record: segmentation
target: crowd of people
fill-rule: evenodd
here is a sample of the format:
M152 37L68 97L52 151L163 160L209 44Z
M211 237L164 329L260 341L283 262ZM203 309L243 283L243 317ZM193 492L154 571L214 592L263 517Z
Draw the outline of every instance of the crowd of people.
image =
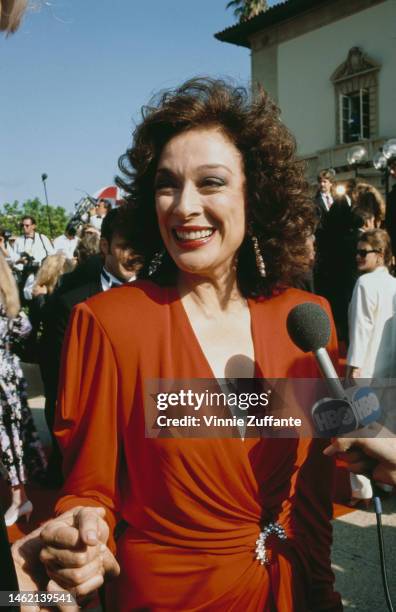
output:
M361 180L351 179L346 184L342 186L344 193L337 195L334 172L323 170L318 177L319 188L315 200L319 216L319 225L316 232L317 245L317 261L314 274L315 291L327 298L331 304L336 324L339 339L348 343L349 336L348 309L355 283L358 276L358 268L356 262L356 249L357 243L363 233L370 230L384 228L385 214L385 201L379 191L369 183Z
M326 170L319 173L317 197L311 196L304 178L304 166L295 158L295 144L272 102L261 92L253 102L245 91L214 79L195 79L166 94L147 108L130 147L119 163L124 176L116 181L126 194L126 205L113 209L100 202L79 235L70 226L53 242L37 231L34 217L22 218L23 235L1 246L0 264L8 272L1 276L0 346L6 366L0 370L2 397L0 416L2 470L12 490L12 503L6 514L7 526L33 511L24 488L28 477L63 486L53 519L14 546L14 558L21 585L33 580L30 565L43 565L53 583L83 598L95 591L106 578L113 577L106 594L110 609L120 610L316 610L342 610L330 565L332 494L335 465L331 455L341 453L362 486L351 487L358 500L369 494L362 479L368 464L378 482L395 485L396 447L391 436L382 441L357 435L346 440L232 437L212 440L145 438L144 393L146 379L318 378L316 360L296 347L287 335L286 318L293 306L309 301L322 306L334 321L328 350L336 360L337 338L347 346L347 378L391 378L395 367L396 293L391 242L386 227L385 203L379 192L367 182L349 182L343 195L335 193L333 172ZM30 325L18 299L28 310L45 391L45 414L53 442L48 468L26 401L26 389L11 335L26 334Z
M329 298L340 338L348 347L348 377L389 376L389 359L393 359L393 274L388 237L384 229L384 204L370 185L349 184L342 199L333 190L333 172L320 173L319 190L314 209L310 204L300 165L294 159L294 143L264 95L251 105L241 90L233 90L223 83L194 80L149 106L122 165L126 178L120 181L130 203L105 226L103 204L76 246L76 236L68 229L53 244L36 234L32 217L24 219L24 233L15 250L6 233L0 235L0 414L1 470L11 489L12 504L5 514L8 525L33 511L24 487L27 477L41 478L45 458L26 402L26 388L13 343L25 337L31 327L20 303L37 299L37 319L29 307L38 342L47 358L51 353L58 357L50 364L42 362L48 418L53 424L64 456L65 486L57 507L58 516L14 545L13 556L20 590L72 591L82 606L104 581L115 579L107 593L109 610L342 610L329 565L332 461L336 454L347 462L352 473L370 472L377 481L394 485L396 481L395 439L376 426L377 437L369 437L364 427L352 437L333 440L148 440L144 438L142 390L145 377L317 376L312 358L302 355L284 333L287 310L303 299L327 306L320 296ZM26 0L0 0L0 30L15 32L28 2ZM396 185L390 194L385 219L394 254L396 244ZM55 399L62 342L72 306L77 304L66 338L58 399ZM19 283L19 293L6 258L12 263ZM72 272L66 263L76 256ZM335 349L335 328L329 348ZM56 256L52 248L68 251Z
M393 275L394 267L394 255L390 235L394 234L393 219L389 212L395 204L390 197L387 212L384 199L374 186L362 180L351 179L347 184L344 193L338 194L335 187L335 174L325 169L318 174L318 189L315 199L320 221L317 230L317 254L314 276L316 290L330 301L339 339L347 347L346 364L346 378L354 382L361 378L361 384L369 384L374 380L377 386L384 386L386 380L394 379L396 374L396 280ZM351 474L351 503L358 503L362 500L369 501L373 494L372 484L367 476ZM390 175L396 176L396 163L391 162Z
M14 348L13 359L17 359L17 354L24 360L39 363L44 386L46 401L45 413L49 430L52 434L61 353L64 334L72 307L77 303L99 292L104 291L125 281L136 278L137 264L134 257L130 261L131 253L124 237L125 233L117 209L111 210L111 202L99 202L91 212L89 222L78 227L68 225L63 235L53 241L36 231L36 220L29 215L21 219L22 235L13 240L3 241L0 257L8 274L7 291L11 285L17 294L20 311L18 315L25 324L21 326L16 318L12 326L15 337L20 328L19 340L8 337L3 341ZM41 474L40 481L49 485L61 484L61 468L55 439L53 439L53 449L46 475ZM100 216L96 212L102 208L106 213ZM21 440L23 436L23 425L21 425ZM22 505L21 517L26 508ZM92 219L96 219L96 228ZM11 524L7 517L7 525Z

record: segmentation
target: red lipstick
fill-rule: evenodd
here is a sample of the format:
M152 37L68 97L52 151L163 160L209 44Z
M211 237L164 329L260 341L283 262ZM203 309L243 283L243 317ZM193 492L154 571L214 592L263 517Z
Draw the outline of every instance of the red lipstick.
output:
M207 244L212 238L216 231L214 227L189 225L187 226L183 226L175 226L172 230L173 237L180 248L187 250L191 250L199 248ZM201 235L191 236L193 232L197 234L201 232ZM182 237L184 233L186 237Z

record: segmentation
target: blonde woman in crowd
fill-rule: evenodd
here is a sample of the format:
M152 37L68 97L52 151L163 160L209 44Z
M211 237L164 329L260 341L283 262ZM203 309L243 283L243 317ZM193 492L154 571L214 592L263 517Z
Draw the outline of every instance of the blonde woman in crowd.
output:
M67 258L62 252L49 256L44 260L37 274L32 291L33 297L52 294L58 282L61 275L72 271L75 266L75 261Z
M29 518L33 508L26 495L25 484L29 476L40 477L46 465L46 459L27 402L26 384L18 358L12 351L12 343L19 338L27 336L30 332L31 326L25 314L21 311L17 287L11 271L2 254L0 252L0 442L1 462L4 468L3 472L6 479L11 488L11 505L5 513L5 521L7 526L14 524L18 519L24 516Z
M47 317L47 311L50 307L50 302L49 298L55 289L61 276L66 273L71 272L75 266L75 261L67 259L63 253L56 254L47 256L43 261L41 266L29 289L25 286L24 292L25 298L29 299L29 318L32 324L33 330L28 343L30 350L27 354L31 359L36 360L36 340L40 327L41 322Z
M40 296L50 295L54 290L62 274L72 271L75 266L75 261L66 258L66 256L60 252L55 254L49 255L44 259L36 275L31 274L28 279L24 287L24 297L29 301ZM31 314L29 308L29 316Z

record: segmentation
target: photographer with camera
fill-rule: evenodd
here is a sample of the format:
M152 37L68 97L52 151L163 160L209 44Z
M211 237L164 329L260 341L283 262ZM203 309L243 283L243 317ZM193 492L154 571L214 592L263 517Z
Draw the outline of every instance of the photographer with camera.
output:
M28 314L30 319L35 319L31 312L33 294L32 293L36 275L40 267L43 260L49 255L55 254L55 250L49 238L43 234L36 231L36 222L35 218L29 215L25 215L21 221L21 226L24 233L15 240L10 262L16 274L20 298L22 305L28 305L29 310ZM38 329L33 324L33 330L25 344L21 355L25 361L36 361L36 340Z
M34 282L34 278L44 258L55 253L55 250L49 238L43 234L36 232L36 221L34 217L26 214L21 221L21 227L23 231L23 235L19 236L15 241L11 258L14 269L18 275L18 283L21 297L24 301L32 298L31 291ZM27 284L30 289L27 294L24 290Z
M34 217L25 214L21 221L21 227L24 233L16 239L13 250L13 262L15 267L21 271L28 267L29 271L37 271L43 259L47 256L55 253L52 243L48 237L36 231L36 221Z

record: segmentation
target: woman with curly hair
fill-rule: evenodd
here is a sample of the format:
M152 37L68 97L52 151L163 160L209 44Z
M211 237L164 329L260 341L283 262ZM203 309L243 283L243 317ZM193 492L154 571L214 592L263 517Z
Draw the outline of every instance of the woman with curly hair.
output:
M41 557L52 579L62 586L75 587L77 596L83 596L102 583L104 575L118 574L119 567L111 551L115 553L122 572L109 589L111 610L229 610L264 611L342 610L340 599L333 589L334 576L330 570L332 461L323 455L325 440L246 437L235 428L233 436L208 439L183 439L183 435L147 437L144 407L145 386L148 380L249 379L319 376L314 359L301 352L288 337L285 320L291 308L307 300L328 306L323 299L290 287L307 271L307 240L315 224L315 213L308 198L301 165L295 159L295 142L279 119L278 109L261 92L253 102L242 88L234 88L221 81L200 78L166 93L144 110L142 123L136 128L133 145L119 162L126 179L118 179L134 212L129 237L134 249L146 262L142 279L91 299L77 307L69 329L64 361L56 428L64 456L65 487L56 508L61 515L43 527ZM121 518L123 527L114 543L114 526Z

